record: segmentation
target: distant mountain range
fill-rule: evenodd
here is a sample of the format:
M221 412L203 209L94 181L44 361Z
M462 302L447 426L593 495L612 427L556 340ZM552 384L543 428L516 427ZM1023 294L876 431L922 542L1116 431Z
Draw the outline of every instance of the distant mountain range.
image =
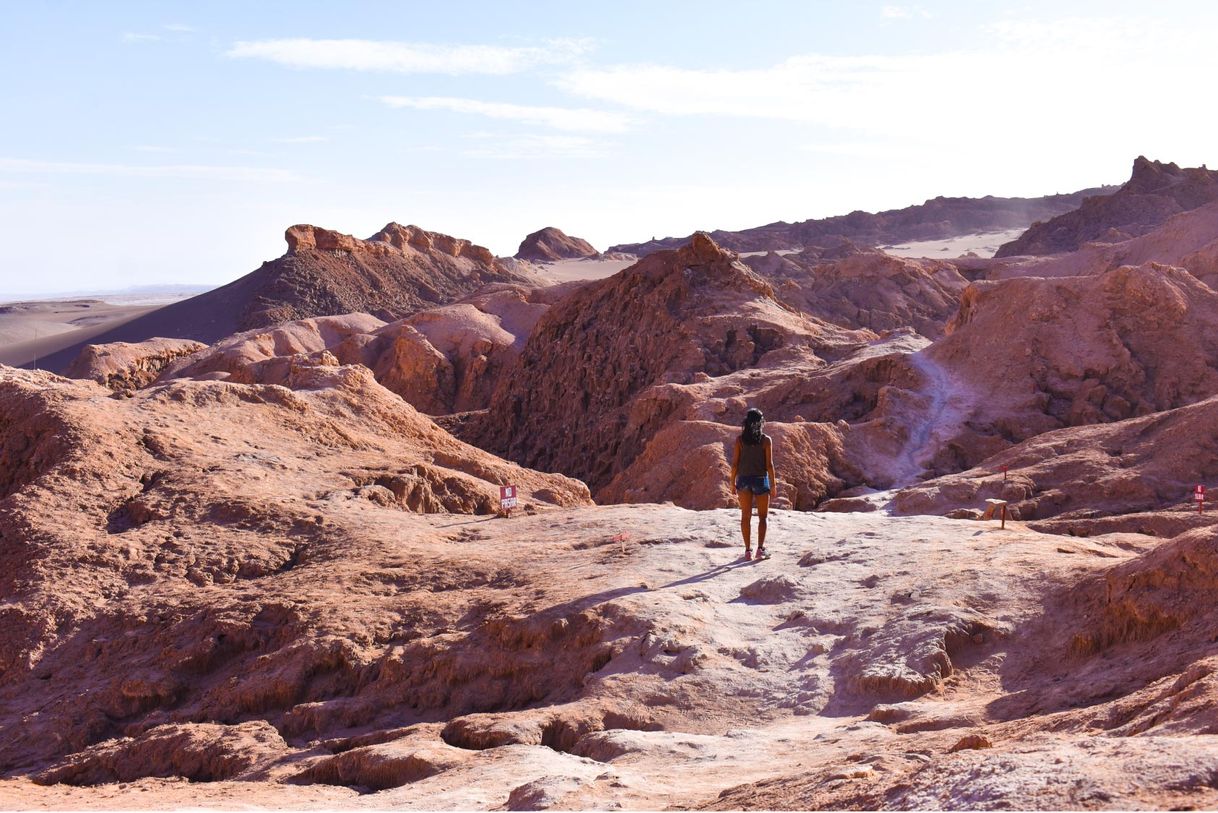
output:
M1008 198L989 196L981 198L937 197L918 205L875 213L856 211L849 214L794 223L780 222L736 231L716 230L709 233L720 246L739 252L792 249L838 242L844 239L860 246L879 246L911 241L934 240L967 234L1025 228L1038 221L1077 209L1085 198L1110 193L1117 187L1106 186L1086 189L1071 193L1031 198ZM673 249L689 241L690 235L610 246L608 251L644 255L658 250Z
M1088 197L1078 208L1033 225L1017 239L1000 247L995 256L1042 255L1073 251L1090 241L1116 243L1147 233L1174 215L1195 209L1218 199L1218 173L1205 167L1181 168L1174 163L1164 163L1139 156L1134 162L1130 180L1111 193Z
M83 298L97 299L142 297L155 298L168 298L176 296L191 296L209 291L217 286L198 284L151 284L115 289L87 289L63 292L50 292L34 294L26 293L8 293L0 292L0 302L61 300Z

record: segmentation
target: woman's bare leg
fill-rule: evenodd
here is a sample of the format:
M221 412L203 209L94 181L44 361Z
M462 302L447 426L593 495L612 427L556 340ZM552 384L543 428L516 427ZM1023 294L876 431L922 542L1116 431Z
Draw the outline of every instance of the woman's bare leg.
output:
M747 489L737 491L737 496L741 511L741 531L746 551L751 551L751 538L750 527L754 496L752 492Z
M758 549L759 551L764 547L766 538L768 506L770 499L770 494L762 494L755 497L759 519L758 528Z

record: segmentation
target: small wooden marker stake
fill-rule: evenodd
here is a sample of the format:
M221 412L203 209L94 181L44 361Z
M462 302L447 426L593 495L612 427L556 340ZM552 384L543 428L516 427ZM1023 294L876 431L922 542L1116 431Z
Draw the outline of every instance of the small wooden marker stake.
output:
M1005 529L1005 522L1007 514L1007 501L993 498L986 499L987 506L983 515L982 520L991 520L996 512L1000 514L1001 522L1000 529Z

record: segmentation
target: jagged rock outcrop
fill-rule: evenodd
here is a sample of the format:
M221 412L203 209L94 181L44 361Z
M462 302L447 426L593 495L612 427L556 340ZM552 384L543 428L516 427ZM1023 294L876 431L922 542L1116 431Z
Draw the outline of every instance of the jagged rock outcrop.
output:
M229 779L254 770L259 764L284 756L288 747L276 729L263 720L230 725L204 724L158 726L134 738L126 737L97 744L36 775L35 782L44 785L58 784L87 785L131 781L145 777L173 777L205 782Z
M1047 536L1010 523L1005 531L940 517L774 511L767 562L740 559L736 511L694 512L663 505L590 506L577 482L516 467L458 443L373 381L364 367L300 364L285 387L174 379L116 398L97 384L0 367L0 792L7 806L184 806L215 802L302 807L367 802L396 807L629 809L692 806L878 807L894 797L916 808L977 803L1056 807L1115 798L1127 807L1211 805L1218 657L1208 596L1218 569L1212 528L1164 544L1123 534L1087 539ZM777 355L724 375L650 387L709 410L747 391L782 402L768 385L780 382L812 409L816 380L803 392L792 383L805 372L851 379L879 403L918 377L924 339L907 332L866 344L827 347L842 357L818 366L805 353ZM504 479L520 484L524 505L511 520L426 515L422 497L466 511ZM770 427L784 449L815 448L854 427L776 420ZM728 262L700 290L734 308L742 302ZM725 428L709 420L698 429L712 446ZM1090 775L1122 760L1102 788ZM1048 772L1066 772L1070 783L1036 782ZM1141 426L1136 442L1169 442Z
M86 345L65 372L68 377L92 380L115 391L128 391L141 388L153 382L167 366L181 357L190 355L203 349L207 346L194 340L154 338L143 342L133 343L122 342Z
M493 286L456 304L424 310L389 325L366 313L292 321L273 328L239 333L168 367L162 378L202 378L252 384L286 384L299 364L361 364L371 369L379 383L425 413L439 415L485 408L501 376L513 364L539 317L556 301L562 298L573 286L537 288L515 285Z
M465 240L392 222L366 240L310 225L294 225L285 232L289 252L228 285L156 310L91 340L95 344L142 341L155 336L190 339L211 343L238 332L306 318L362 312L390 322L429 307L451 303L491 283L534 283L532 276L497 261L489 250ZM42 364L55 372L65 369L81 351L78 345L47 358Z
M1058 427L1119 420L1201 401L1218 391L1218 294L1184 270L1153 264L1126 266L1088 276L1055 278L1017 278L995 283L975 283L965 290L959 312L950 325L951 333L926 352L979 396L968 421L1015 442Z
M514 660L515 667L575 681L598 656L600 622L594 615L564 621L572 635L551 634L547 617L538 631L507 619L468 642L483 660L436 660L433 640L458 619L438 616L431 591L473 589L510 576L505 564L433 543L402 554L403 538L435 538L426 513L494 514L501 484L518 486L522 512L591 503L585 485L562 476L527 471L460 442L375 382L366 368L298 365L285 387L176 379L115 400L99 385L0 367L0 588L6 598L0 612L0 771L35 766L115 737L133 737L67 763L47 781L101 781L161 771L197 778L224 778L229 757L197 739L208 732L157 729L166 724L268 720L287 736L328 725L331 717L360 721L383 707L414 703L474 712L482 702L523 705L555 689L549 678L524 679L514 688L474 679L489 661L520 644L534 652L535 668ZM162 763L139 757L165 736L178 743ZM584 640L567 672L554 650Z
M556 227L546 227L525 237L514 256L518 259L536 262L549 262L566 259L577 259L598 256L598 251L585 240L567 235Z
M539 320L522 352L520 362L493 397L489 410L466 435L479 445L538 468L573 473L598 490L629 466L663 425L673 419L672 408L655 399L637 398L654 385L691 383L696 376L713 377L764 364L763 359L806 360L815 365L822 364L816 353L831 354L868 341L874 334L849 331L802 317L775 298L772 287L703 234L679 250L657 253L613 277L584 286L554 306Z
M1033 225L1017 239L1000 247L995 256L1042 255L1074 251L1090 241L1118 242L1146 233L1172 216L1218 200L1218 171L1211 171L1203 167L1182 169L1174 163L1163 163L1140 156L1134 161L1131 179L1113 193L1087 197L1078 208Z
M1172 517L1139 516L1122 523L1083 521L1116 515L1139 515L1181 506L1191 485L1217 473L1196 439L1209 435L1218 383L1218 293L1182 269L1152 263L1077 277L1012 279L997 283L979 283L968 289L950 335L925 351L928 360L939 366L966 403L929 466L931 473L962 473L935 479L900 493L895 503L903 511L940 513L959 508L976 508L986 496L1007 499L1021 519L1059 518L1053 528L1075 532L1127 529L1170 535L1189 527ZM1002 464L1010 467L1008 485L997 483L992 474Z
M1115 243L1087 243L1077 250L1067 253L1035 257L1021 256L996 259L953 261L961 271L972 278L1003 279L1020 276L1056 277L1094 274L1124 265L1139 265L1152 262L1182 267L1213 288L1218 289L1218 200L1192 210L1174 215L1145 234Z
M1218 466L1207 444L1197 441L1218 431L1218 396L1194 404L1116 422L1064 428L1042 433L987 458L980 466L929 480L899 491L893 504L901 512L943 514L958 508L982 508L986 498L1006 499L1014 515L1023 520L1055 520L1047 529L1084 535L1121 530L1171 537L1197 524L1209 524L1218 518L1199 514L1190 500L1195 483L1214 483Z
M240 318L240 327L246 329L320 315L365 312L390 321L425 307L453 301L488 283L521 281L521 276L498 265L490 251L464 240L392 222L366 241L307 225L293 226L285 234L289 247L288 254L257 271L265 281Z
M1132 642L1150 641L1165 636L1177 637L1174 662L1160 663L1163 672L1184 671L1192 655L1179 639L1189 640L1194 646L1212 643L1215 612L1208 598L1218 586L1218 527L1191 530L1139 557L1116 566L1080 585L1074 598L1083 616L1071 645L1079 654L1093 654ZM1154 726L1171 729L1175 733L1212 729L1218 720L1213 710L1200 721L1195 714L1201 703L1194 702L1176 710L1166 703L1159 714L1138 714L1134 719L1124 721L1122 733L1133 733ZM1206 694L1213 700L1217 688L1212 663L1189 670L1192 683L1207 678Z
M953 264L942 261L898 258L879 251L853 250L826 252L814 249L781 255L775 252L745 259L746 264L773 285L776 296L806 313L847 328L864 328L878 332L910 327L928 338L938 338L958 307L960 295L968 283Z
M982 198L938 197L917 205L874 213L858 211L845 215L793 223L780 222L738 231L716 230L708 234L719 244L734 251L765 251L835 244L844 238L865 247L912 241L941 239L959 235L1026 227L1037 220L1067 212L1079 206L1086 197L1107 192L1109 188L1092 188L1073 193L1033 198L1003 198L988 196ZM614 245L607 250L641 256L660 250L676 248L691 238L668 237L644 242Z

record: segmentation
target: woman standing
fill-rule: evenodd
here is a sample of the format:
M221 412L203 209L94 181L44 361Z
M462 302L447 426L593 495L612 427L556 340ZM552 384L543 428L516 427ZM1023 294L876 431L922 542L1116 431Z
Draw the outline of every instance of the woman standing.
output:
M736 439L731 467L731 476L741 511L741 531L745 547L744 560L752 559L752 550L750 537L752 509L756 504L758 516L758 536L757 559L769 558L765 546L769 501L776 479L773 462L773 448L772 439L763 433L764 417L760 410L751 407L746 414L740 436Z

